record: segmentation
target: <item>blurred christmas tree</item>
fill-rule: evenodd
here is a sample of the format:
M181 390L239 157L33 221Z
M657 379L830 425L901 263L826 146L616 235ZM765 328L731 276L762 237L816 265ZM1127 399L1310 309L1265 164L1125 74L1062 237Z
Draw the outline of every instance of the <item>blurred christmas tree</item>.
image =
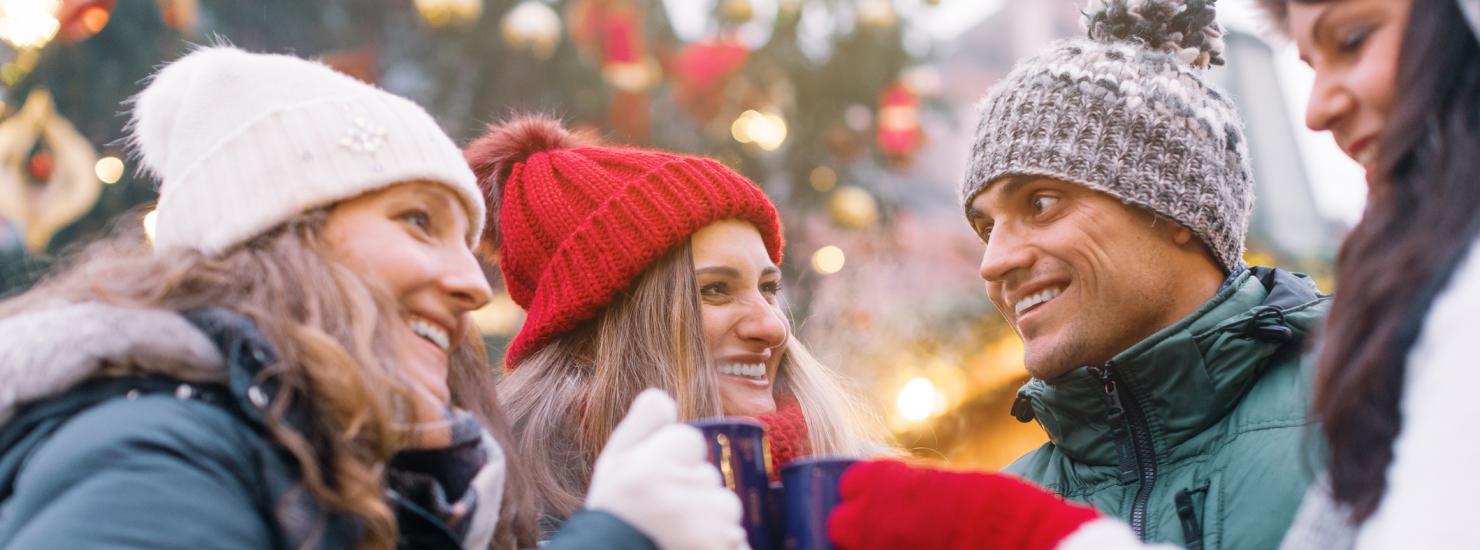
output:
M931 47L890 0L497 0L8 0L0 4L0 36L9 48L10 61L0 66L6 111L0 126L0 261L0 295L24 287L46 258L102 232L111 223L137 224L155 198L152 181L138 175L122 144L128 99L155 67L186 52L194 44L228 42L247 49L320 57L340 70L412 98L426 106L455 138L470 139L487 123L521 110L560 114L569 124L600 130L611 141L710 155L732 165L763 186L781 207L791 245L787 267L796 282L801 271L833 272L842 266L842 251L820 249L808 233L873 232L890 223L892 208L878 191L888 171L908 165L924 140L920 114L929 99L930 73L914 69ZM496 337L516 329L520 313L503 298L480 314L481 324ZM50 91L51 108L22 123L19 117L34 90ZM681 39L670 14L692 18L697 5L703 22ZM806 315L809 285L791 285L794 313ZM34 131L43 119L77 132ZM914 0L908 13L925 13L936 1ZM3 122L27 129L5 142Z

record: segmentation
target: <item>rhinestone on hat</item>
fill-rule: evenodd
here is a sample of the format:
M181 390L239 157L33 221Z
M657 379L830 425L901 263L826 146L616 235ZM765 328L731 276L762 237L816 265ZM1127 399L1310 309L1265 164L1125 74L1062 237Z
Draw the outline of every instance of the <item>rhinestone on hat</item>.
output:
M363 117L356 117L340 142L341 146L358 153L373 153L386 142L387 131L381 127L370 124Z

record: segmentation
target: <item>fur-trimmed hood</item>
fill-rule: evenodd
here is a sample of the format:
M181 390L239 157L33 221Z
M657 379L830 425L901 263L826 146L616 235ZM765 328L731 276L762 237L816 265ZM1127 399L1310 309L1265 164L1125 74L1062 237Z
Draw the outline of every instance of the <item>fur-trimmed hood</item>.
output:
M210 339L182 316L174 311L123 307L96 302L58 303L54 305L0 319L0 424L7 422L20 405L61 393L82 381L98 375L157 374L188 381L225 381L224 359Z

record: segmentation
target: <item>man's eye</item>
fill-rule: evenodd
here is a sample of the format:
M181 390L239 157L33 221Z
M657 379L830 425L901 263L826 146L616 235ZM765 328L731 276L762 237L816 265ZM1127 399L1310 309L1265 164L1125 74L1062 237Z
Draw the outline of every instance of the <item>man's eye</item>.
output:
M762 292L769 295L776 295L780 293L782 288L782 283L778 281L763 283L761 287Z
M1032 200L1032 205L1037 212L1042 212L1052 207L1058 202L1058 198L1042 195L1037 195Z
M991 233L993 229L993 224L986 224L985 225L979 226L977 232L980 239L985 243L989 241Z

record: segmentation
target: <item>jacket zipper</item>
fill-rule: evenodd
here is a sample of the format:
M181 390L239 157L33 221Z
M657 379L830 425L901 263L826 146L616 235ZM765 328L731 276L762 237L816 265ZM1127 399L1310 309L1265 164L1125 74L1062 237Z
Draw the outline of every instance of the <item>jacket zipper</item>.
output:
M1146 540L1147 509L1151 492L1157 477L1157 461L1144 413L1131 390L1127 387L1124 392L1112 362L1107 362L1103 367L1091 369L1103 385L1110 411L1108 419L1117 450L1119 478L1122 483L1140 481L1131 510L1130 523L1132 528L1140 540Z

